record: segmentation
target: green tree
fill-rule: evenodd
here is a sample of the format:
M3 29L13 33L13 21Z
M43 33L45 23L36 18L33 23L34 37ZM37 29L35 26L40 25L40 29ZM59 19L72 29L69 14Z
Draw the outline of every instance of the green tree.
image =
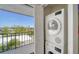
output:
M7 34L11 33L10 32L8 27L6 25L4 28L3 26L2 33Z
M14 31L13 29L14 33L19 33L20 31L19 26L14 26Z
M25 33L26 32L26 28L22 26L14 26L14 33Z
M19 25L17 26L12 27L14 28L13 32L16 33L22 33L20 34L26 33L28 35L34 35L34 28L28 27L26 27L20 26Z

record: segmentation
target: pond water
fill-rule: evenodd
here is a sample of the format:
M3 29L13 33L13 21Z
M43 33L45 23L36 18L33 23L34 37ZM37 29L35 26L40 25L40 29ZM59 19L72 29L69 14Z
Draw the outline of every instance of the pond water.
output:
M23 42L25 41L25 42L29 41L33 41L33 36L25 35L21 35L19 36L20 35L16 36L16 39ZM3 41L6 45L7 41L8 38L8 43L11 39L15 39L15 36L9 37L11 36L7 37L3 37L3 39L2 39L2 35L0 35L0 44L2 44L2 40L3 40Z

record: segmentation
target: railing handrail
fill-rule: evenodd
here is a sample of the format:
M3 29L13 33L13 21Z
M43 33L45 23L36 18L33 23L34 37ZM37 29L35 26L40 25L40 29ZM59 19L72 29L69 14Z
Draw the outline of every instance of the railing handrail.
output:
M20 46L24 46L28 44L33 43L34 42L33 37L34 35L27 34L27 32L20 32L20 33L0 33L1 37L0 37L0 40L2 38L2 52L9 50L11 48L11 49L16 49L19 46L20 47ZM5 38L6 38L6 43L5 43ZM33 42L31 42L32 39ZM26 37L28 35L28 37ZM17 41L18 39L19 41ZM7 45L5 46L5 44ZM18 38L17 38L18 35ZM11 37L11 38L8 38ZM27 38L27 41L26 41ZM23 41L21 42L21 41ZM10 46L12 46L10 47ZM23 36L22 35L23 35ZM13 37L14 37L14 38ZM31 39L30 39L31 38ZM13 41L12 40L13 40ZM11 42L10 41L11 41ZM7 44L6 44L7 43ZM14 44L14 45L13 45ZM14 47L14 48L13 48Z

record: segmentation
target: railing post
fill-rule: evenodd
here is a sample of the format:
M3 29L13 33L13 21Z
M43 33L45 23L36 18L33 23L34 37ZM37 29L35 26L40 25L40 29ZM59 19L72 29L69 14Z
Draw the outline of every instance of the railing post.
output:
M8 49L8 34L6 34L7 38L7 51Z
M2 34L2 52L4 52L4 44L3 33Z
M19 40L21 41L20 32L19 34ZM19 44L19 48L21 46L21 42L20 41Z
M14 34L15 36L15 50L16 48L16 33Z
M19 48L20 46L20 33L18 33L19 35Z
M28 28L27 31L27 42L28 40L27 44L29 44L29 26L26 28Z
M22 46L24 46L24 33L22 31L22 39L23 43Z
M12 48L12 33L10 33L11 37L11 50Z
M29 45L30 43L30 25L29 27L29 31L28 29L29 35Z
M24 34L24 46L25 44L25 32Z

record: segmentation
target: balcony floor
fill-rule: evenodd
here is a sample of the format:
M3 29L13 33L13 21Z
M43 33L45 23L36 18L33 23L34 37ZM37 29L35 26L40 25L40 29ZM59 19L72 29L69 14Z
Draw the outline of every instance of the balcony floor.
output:
M34 52L34 43L33 43L26 45L19 48L18 48L11 50L1 53L2 54L28 54Z

